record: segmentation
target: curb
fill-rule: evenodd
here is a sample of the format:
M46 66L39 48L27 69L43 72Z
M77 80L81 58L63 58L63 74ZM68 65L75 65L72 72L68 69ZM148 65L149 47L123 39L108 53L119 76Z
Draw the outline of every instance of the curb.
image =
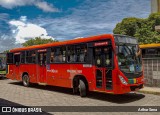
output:
M149 94L160 95L160 92L150 91L144 90L140 90L137 92L146 93L144 94Z

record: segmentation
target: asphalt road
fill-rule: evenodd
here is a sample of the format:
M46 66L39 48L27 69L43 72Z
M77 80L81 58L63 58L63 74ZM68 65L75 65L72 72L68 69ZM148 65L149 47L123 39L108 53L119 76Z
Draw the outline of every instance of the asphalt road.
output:
M84 98L82 98L78 95L73 95L71 89L55 87L51 86L42 86L35 84L33 84L29 87L24 87L21 82L15 81L8 79L4 79L0 78L0 106L21 106L19 105L28 106L160 106L160 96L151 94L133 93L126 94L122 95L115 95L99 93L90 92L88 96ZM143 113L143 114L147 115L144 113ZM62 114L64 113L59 113ZM115 114L117 113L112 113ZM158 113L153 113L156 114Z

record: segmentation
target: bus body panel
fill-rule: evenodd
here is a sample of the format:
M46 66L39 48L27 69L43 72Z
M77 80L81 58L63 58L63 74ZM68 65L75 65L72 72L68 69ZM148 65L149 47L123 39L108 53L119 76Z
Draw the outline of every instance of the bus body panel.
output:
M46 66L42 65L41 67L41 65L37 65L35 70L38 72L36 72L37 74L37 79L39 83L46 83L46 77L47 71L46 70Z
M87 80L89 84L90 82L89 86L93 81L92 82L94 75L92 71L93 71L93 68L89 67L90 68L85 67L85 69L82 64L61 64L63 65L59 64L50 64L50 69L47 70L47 84L52 85L65 87L72 88L72 80L73 80L75 76L80 76L80 75L85 77ZM90 89L92 88L91 86Z
M21 65L20 66L20 72L19 76L20 74L19 80L22 80L22 78L24 74L28 74L30 79L30 82L35 83L39 82L37 80L37 74L36 65L34 64L23 64Z
M14 66L12 65L8 65L8 74L5 76L8 78L14 80L14 73L13 75L14 70L13 72Z
M98 67L97 67L93 61L89 63L67 63L69 62L61 63L51 63L48 61L50 54L47 52L50 51L51 50L47 50L46 56L46 60L41 63L39 61L39 57L37 57L38 61L35 62L35 64L22 64L18 65L12 64L9 65L9 72L6 76L11 79L22 80L22 77L26 72L29 76L31 84L32 83L45 83L48 85L58 86L62 87L73 88L73 79L77 76L83 76L87 80L89 91L104 92L106 93L121 94L127 93L135 90L142 88L144 83L143 81L144 77L143 74L137 78L132 80L137 82L133 84L129 84L125 85L120 81L119 76L120 75L128 82L129 79L121 72L119 68L118 61L116 53L116 47L113 35L101 35L96 37L91 37L87 39L79 40L71 40L70 42L66 42L51 44L35 46L28 47L28 49L26 48L13 49L11 52L18 52L22 50L23 51L31 49L41 51L37 49L40 48L49 48L64 45L71 45L76 43L77 44L83 42L90 42L103 40L111 40L111 44L113 52L113 58L112 56L113 64L114 64L112 68L108 68L104 66ZM100 75L100 80L97 76L99 71ZM94 46L92 46L92 54L93 52ZM40 54L44 54L46 53L37 52ZM96 84L100 84L99 86ZM106 45L107 46L102 46L104 47L108 46Z
M63 65L59 64L50 64L48 65L49 67L47 69L47 84L50 85L59 86L71 88L72 82L70 77L70 73L69 73L66 71L70 69L70 65L68 64L61 64Z
M20 66L15 65L14 68L13 72L14 70L14 79L16 79L20 80L20 75L21 77L20 73L20 70L21 66L20 68L21 64Z

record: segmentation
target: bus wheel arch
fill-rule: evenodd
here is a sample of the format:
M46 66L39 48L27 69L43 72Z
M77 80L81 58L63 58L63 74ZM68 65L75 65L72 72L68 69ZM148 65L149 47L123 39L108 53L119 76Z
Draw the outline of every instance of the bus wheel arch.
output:
M24 72L22 75L22 81L24 86L27 87L28 87L30 83L29 84L30 80L29 75L27 72Z
M73 79L73 93L78 93L79 92L81 97L85 97L86 96L89 89L88 86L88 82L85 76L81 75L76 75Z

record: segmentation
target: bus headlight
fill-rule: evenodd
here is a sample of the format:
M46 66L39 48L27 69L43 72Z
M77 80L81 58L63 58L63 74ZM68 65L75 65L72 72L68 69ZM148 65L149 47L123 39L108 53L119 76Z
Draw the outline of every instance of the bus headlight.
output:
M119 74L119 78L122 84L127 85L128 84L125 79L121 76Z

